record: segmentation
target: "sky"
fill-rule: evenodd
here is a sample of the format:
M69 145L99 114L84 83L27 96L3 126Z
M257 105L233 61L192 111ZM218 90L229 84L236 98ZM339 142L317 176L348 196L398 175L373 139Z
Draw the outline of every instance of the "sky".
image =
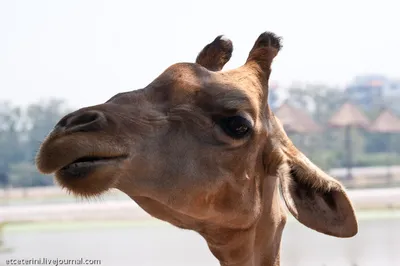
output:
M219 1L211 0L189 1L167 0L126 1L110 0L48 0L0 0L0 101L10 101L14 104L22 105L54 98L65 99L69 106L80 107L102 103L118 92L143 88L172 64L179 62L193 62L200 50L217 36L223 34L233 41L234 49L231 61L226 65L226 70L241 66L258 36L265 31L271 31L283 37L283 49L273 62L272 82L284 87L294 82L325 83L335 86L342 86L350 82L355 75L370 74L380 74L400 79L400 36L398 28L400 24L400 2L393 0L355 0L315 1L307 0Z

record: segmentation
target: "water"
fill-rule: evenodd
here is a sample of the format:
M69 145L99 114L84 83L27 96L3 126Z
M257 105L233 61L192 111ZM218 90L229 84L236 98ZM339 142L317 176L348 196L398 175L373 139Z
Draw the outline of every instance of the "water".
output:
M8 247L14 248L12 253L0 254L0 265L6 265L4 260L12 258L38 258L43 257L65 259L76 259L80 258L102 260L102 265L113 266L166 266L201 265L218 266L219 264L209 251L204 240L194 232L178 229L163 223L153 222L142 223L126 223L92 224L63 224L41 225L43 227L15 226L5 231L5 241ZM340 239L323 235L313 231L294 221L288 223L283 234L282 253L282 265L301 266L400 266L400 218L382 218L361 220L359 233L356 237L349 239Z

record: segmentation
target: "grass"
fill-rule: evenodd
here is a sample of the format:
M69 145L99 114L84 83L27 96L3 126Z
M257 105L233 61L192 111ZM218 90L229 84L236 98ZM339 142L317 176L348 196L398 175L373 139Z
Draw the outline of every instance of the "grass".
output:
M167 223L153 218L144 218L146 219L131 221L122 220L106 221L79 221L57 222L12 222L4 226L4 232L18 232L41 231L66 231L70 230L74 231L78 230L114 228L121 228L165 226L172 226ZM379 210L357 211L357 217L359 221L394 219L400 219L400 208L395 210ZM288 222L296 222L295 218L291 216L288 217Z

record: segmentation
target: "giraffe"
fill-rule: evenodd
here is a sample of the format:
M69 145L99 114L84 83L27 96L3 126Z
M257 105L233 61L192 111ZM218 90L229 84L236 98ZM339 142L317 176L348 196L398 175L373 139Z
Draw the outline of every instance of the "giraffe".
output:
M78 196L95 197L112 188L116 188L126 194L151 216L169 223L179 228L193 230L206 240L209 249L221 265L254 266L280 266L280 250L282 233L287 219L287 210L302 224L320 233L340 238L352 237L358 233L358 224L353 206L342 184L316 166L291 142L279 120L270 109L268 103L268 86L272 62L282 48L282 40L274 32L263 32L256 40L244 64L232 70L222 70L231 57L233 50L232 41L221 35L205 46L197 56L195 63L176 63L169 67L144 88L117 94L104 103L79 109L63 117L45 139L36 156L36 166L43 174L54 174L58 184Z

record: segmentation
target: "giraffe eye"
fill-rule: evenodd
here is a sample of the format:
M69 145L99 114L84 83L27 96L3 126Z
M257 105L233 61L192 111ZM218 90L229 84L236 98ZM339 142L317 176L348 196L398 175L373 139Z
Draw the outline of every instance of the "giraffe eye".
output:
M234 116L230 117L226 117L222 118L218 121L218 124L225 133L226 134L230 137L236 139L240 139L245 137L249 135L252 131L252 123L247 119L241 116Z

